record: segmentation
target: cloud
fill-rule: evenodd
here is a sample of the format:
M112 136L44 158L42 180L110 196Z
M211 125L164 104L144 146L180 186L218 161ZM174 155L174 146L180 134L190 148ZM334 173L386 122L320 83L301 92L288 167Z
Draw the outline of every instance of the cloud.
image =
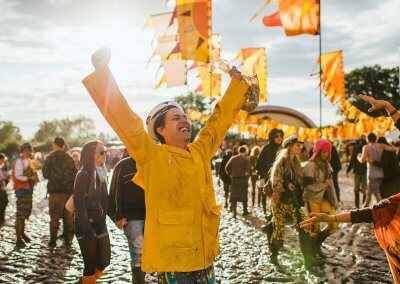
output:
M110 65L121 89L133 109L143 118L155 104L185 93L196 87L194 82L190 87L154 90L156 72L159 64L156 59L146 70L146 63L152 52L151 47L152 31L141 31L146 19L151 14L166 12L164 0L151 1L67 0L0 0L0 77L2 81L0 88L2 103L8 107L3 109L1 118L14 121L21 129L26 138L31 137L41 121L70 116L87 115L94 119L98 131L112 133L80 81L93 70L90 63L90 57L94 50L104 45L111 46L113 53ZM287 106L302 112L319 124L319 101L318 78L309 76L314 70L318 56L318 37L305 35L287 38L281 28L269 28L262 25L261 20L263 16L271 14L277 10L277 3L269 4L264 12L250 25L248 20L262 4L264 0L214 0L213 5L213 32L222 34L222 58L230 60L244 47L265 47L267 52L268 70L268 89L270 104ZM343 50L346 71L366 65L380 64L389 67L397 64L400 26L397 14L400 9L400 2L396 0L378 1L371 0L361 1L336 0L322 2L322 51ZM335 108L324 98L324 124L336 122ZM223 88L228 85L228 77L223 74ZM22 105L27 116L20 116Z

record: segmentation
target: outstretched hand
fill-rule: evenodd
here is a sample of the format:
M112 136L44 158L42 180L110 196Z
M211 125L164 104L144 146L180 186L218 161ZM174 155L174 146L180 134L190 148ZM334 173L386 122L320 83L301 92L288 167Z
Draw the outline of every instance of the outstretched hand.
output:
M361 99L365 101L370 104L371 104L371 108L368 109L368 112L372 112L376 110L383 109L385 109L387 106L388 102L383 100L377 100L372 97L365 95L359 95L360 99Z
M299 223L301 228L306 228L311 226L316 223L323 222L332 222L331 217L331 216L325 213L310 213L310 218Z
M103 47L98 50L93 54L91 59L93 65L97 72L98 71L104 69L107 67L110 60L111 55L111 51L109 48Z

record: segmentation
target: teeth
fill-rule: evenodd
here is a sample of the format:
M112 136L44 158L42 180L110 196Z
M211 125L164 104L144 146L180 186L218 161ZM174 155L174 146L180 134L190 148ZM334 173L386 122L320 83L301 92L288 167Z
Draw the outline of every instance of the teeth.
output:
M180 131L183 132L188 132L189 131L188 128L181 128Z

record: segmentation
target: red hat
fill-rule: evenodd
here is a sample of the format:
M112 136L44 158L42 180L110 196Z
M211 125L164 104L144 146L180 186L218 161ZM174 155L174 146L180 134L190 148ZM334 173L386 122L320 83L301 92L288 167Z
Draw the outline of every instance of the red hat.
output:
M313 154L310 160L314 160L317 156L320 151L323 150L327 150L329 151L328 160L329 162L331 159L331 155L332 145L328 140L322 139L318 139L318 140L314 146L313 149Z

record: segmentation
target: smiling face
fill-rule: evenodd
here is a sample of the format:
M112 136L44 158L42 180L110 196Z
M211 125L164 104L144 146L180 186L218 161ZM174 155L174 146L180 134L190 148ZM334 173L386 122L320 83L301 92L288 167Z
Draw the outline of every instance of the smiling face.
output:
M301 153L301 151L303 147L303 143L299 142L297 142L293 144L290 149L290 153L293 155L300 155Z
M191 122L187 116L184 112L177 108L171 108L166 114L164 127L157 127L157 132L162 135L165 141L165 144L177 146L185 144L185 146L190 142L192 127Z

